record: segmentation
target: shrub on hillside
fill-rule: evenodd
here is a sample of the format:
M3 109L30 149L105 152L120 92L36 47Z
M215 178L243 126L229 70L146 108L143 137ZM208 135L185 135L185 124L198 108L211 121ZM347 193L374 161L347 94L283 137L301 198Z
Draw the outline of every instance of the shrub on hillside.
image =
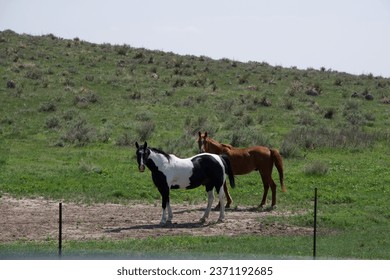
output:
M315 161L305 165L304 169L304 173L307 175L317 175L322 176L327 174L329 169L328 165L325 163L321 161Z
M281 146L280 149L280 154L285 158L295 158L300 157L301 153L300 152L300 147L295 143L288 141L283 141Z
M291 130L289 134L285 138L283 142L286 142L290 145L295 145L302 149L327 148L364 148L372 146L377 136L363 131L355 127L351 127L340 129L331 129L324 127L318 128L298 127Z
M86 120L82 119L80 119L75 122L69 129L61 138L62 141L69 143L74 144L78 146L83 146L89 143L94 141L96 138L96 129L95 129L87 124Z
M147 121L145 121L141 122L137 125L135 130L137 131L139 141L146 141L150 138L153 133L155 129L155 123L151 120Z
M265 134L258 130L252 128L244 127L243 128L236 130L230 134L230 144L235 147L242 147L255 146L255 145L271 147L270 139L269 139L268 135Z
M287 110L294 110L295 104L294 106L294 102L291 98L287 98L287 96L283 101L283 106L282 104L283 108L285 108Z
M306 111L300 111L298 114L298 123L303 126L314 126L316 122L316 118L313 115Z
M183 79L177 78L172 85L173 88L182 87L185 85L185 80Z
M130 134L126 132L122 134L121 134L117 139L115 143L118 146L130 146L130 147L134 146L135 141L138 141Z
M45 127L49 129L53 129L60 128L60 121L58 117L54 116L52 117L50 117L46 119L45 123Z
M336 112L336 109L334 108L327 108L325 111L324 118L329 119L333 119L334 116Z
M43 75L42 71L38 70L40 69L33 68L29 70L28 70L25 75L25 77L33 80L37 80L41 79Z
M55 106L54 102L50 101L49 102L45 102L41 104L38 110L40 112L52 112L56 111L56 104Z
M293 97L294 96L295 96L302 92L304 88L302 83L300 81L296 81L296 80L292 82L290 86L286 91L286 95L287 94Z
M73 102L74 105L80 108L84 108L88 107L89 104L93 104L98 102L99 100L99 96L95 93L89 90L85 90L81 95L78 95L74 97Z

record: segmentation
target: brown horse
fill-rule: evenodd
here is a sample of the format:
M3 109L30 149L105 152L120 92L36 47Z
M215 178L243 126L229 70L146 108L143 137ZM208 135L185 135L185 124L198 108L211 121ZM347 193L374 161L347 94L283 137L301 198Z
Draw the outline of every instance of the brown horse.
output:
M274 163L278 171L281 187L283 192L286 192L286 188L284 184L283 167L282 157L276 149L269 148L262 146L255 146L247 148L236 148L230 145L220 143L208 137L207 132L203 134L199 131L198 138L199 152L206 152L218 154L225 154L229 157L234 175L242 175L247 174L255 170L259 172L263 183L264 189L263 197L260 206L261 208L266 204L266 200L269 188L271 187L272 195L272 202L271 207L276 206L276 185L272 178L272 171ZM226 207L229 208L232 201L225 182L224 189L227 199Z

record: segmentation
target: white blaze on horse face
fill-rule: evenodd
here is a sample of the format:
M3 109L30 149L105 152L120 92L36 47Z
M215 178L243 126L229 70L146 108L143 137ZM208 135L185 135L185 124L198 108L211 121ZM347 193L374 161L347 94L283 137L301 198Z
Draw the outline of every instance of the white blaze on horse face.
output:
M201 140L201 145L200 152L204 153L205 151L206 153L205 144L206 146L206 141L203 137Z
M139 170L140 172L144 172L145 170L145 166L143 158L143 153L141 153L140 161Z

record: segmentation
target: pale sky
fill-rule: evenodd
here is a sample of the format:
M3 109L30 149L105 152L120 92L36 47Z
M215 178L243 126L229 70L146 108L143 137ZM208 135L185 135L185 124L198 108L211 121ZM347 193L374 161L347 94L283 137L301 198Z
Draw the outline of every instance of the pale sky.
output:
M222 0L104 0L0 0L0 30L10 29L16 32L37 35L53 34L66 39L79 38L86 41L98 43L126 44L131 46L197 56L204 55L215 59L226 58L241 61L257 61L285 67L295 66L302 70L311 67L317 69L324 68L355 74L372 74L376 76L390 77L390 0Z

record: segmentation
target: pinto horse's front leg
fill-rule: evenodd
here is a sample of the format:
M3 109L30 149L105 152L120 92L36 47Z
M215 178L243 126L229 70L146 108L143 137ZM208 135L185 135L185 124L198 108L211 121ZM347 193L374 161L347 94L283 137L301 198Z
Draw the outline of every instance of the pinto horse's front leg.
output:
M225 208L230 208L231 205L233 201L228 190L226 182L225 182L223 186L224 193L227 200L227 202L225 206ZM220 201L217 206L213 209L216 210L220 210L220 204L221 206Z
M173 217L173 216L170 204L169 194L169 190L167 191L161 191L162 197L162 218L160 224L160 225L164 225L168 222L170 224ZM168 220L166 217L166 208L168 208Z
M160 222L160 225L165 225L166 223L166 208L163 207L162 210L162 218Z
M167 223L171 223L172 221L173 215L172 210L170 204L170 202L167 203L168 212L168 216Z
M173 215L171 207L169 201L166 205L166 207L167 208L162 208L162 218L160 224L160 225L164 225L171 223L172 223L172 221ZM166 217L166 209L168 210L168 220Z
M213 190L212 188L209 192L208 190L208 202L207 207L203 216L200 220L201 223L204 223L209 216L209 212L210 213L214 198L214 195Z

